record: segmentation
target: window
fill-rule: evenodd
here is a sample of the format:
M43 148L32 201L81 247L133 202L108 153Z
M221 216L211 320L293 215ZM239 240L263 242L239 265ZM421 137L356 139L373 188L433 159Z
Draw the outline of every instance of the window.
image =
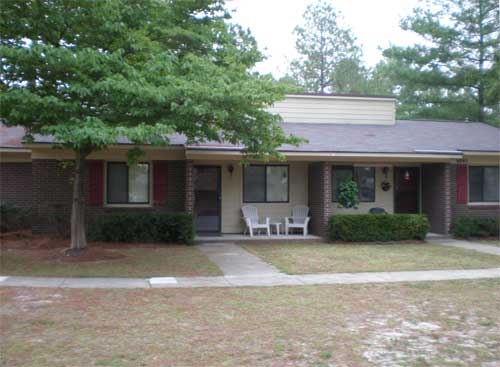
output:
M375 167L355 167L355 174L356 180L358 187L358 193L360 202L375 202Z
M499 202L499 167L495 166L469 166L469 202Z
M149 196L150 176L150 172L149 163L140 163L129 167L125 162L108 162L107 167L107 204L149 204L150 200Z
M332 201L337 202L340 184L350 180L355 180L358 187L358 197L360 202L375 202L375 167L363 167L341 166L334 166L332 172Z
M246 203L271 202L288 202L289 198L289 167L281 165L252 165L244 168L243 191L243 201Z
M334 202L338 201L339 188L341 184L347 181L353 180L353 168L350 166L335 166L332 171L332 197Z

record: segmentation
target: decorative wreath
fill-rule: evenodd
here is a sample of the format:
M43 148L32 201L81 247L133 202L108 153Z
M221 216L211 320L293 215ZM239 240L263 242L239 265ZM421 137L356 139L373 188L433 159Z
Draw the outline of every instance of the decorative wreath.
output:
M381 184L381 187L383 191L389 191L391 188L391 183L387 181L383 181Z

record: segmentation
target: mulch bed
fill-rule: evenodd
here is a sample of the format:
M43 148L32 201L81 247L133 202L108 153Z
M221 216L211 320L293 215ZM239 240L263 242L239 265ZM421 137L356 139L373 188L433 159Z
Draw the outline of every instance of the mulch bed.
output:
M89 247L77 256L67 256L66 251L69 247L69 239L65 238L45 236L43 235L34 235L28 230L4 233L0 233L1 250L9 252L12 251L34 259L45 260L54 260L66 262L82 262L107 261L126 257L127 256L116 249L125 247L117 244L108 248L107 244L103 245L99 243L89 243Z
M68 239L53 237L38 235L33 235L30 230L23 230L21 231L0 233L0 241L2 250L9 249L38 250L41 249L51 249L64 247L68 247L69 243Z
M78 262L106 261L123 258L127 256L119 250L138 248L164 248L168 246L180 246L173 244L143 243L118 243L96 242L89 242L88 247L77 256L68 256L67 251L70 245L70 240L67 238L55 237L44 235L38 235L32 234L31 230L23 230L21 231L0 233L0 247L2 251L14 251L33 258L43 260L54 260L73 263Z

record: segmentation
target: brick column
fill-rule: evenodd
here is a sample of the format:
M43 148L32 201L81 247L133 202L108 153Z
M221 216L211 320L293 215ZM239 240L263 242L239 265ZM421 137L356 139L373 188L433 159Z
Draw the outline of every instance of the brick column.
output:
M444 179L443 189L444 203L444 233L448 234L451 226L452 218L452 189L451 191L452 181L451 174L452 172L450 164L445 164L443 169Z
M452 211L451 168L450 164L422 164L422 212L428 216L431 226L431 231L442 234L447 234L451 225L452 215Z
M192 214L194 209L194 197L193 174L193 161L186 161L185 168L185 196L184 211Z
M311 219L311 225L312 233L323 236L327 235L328 225L328 221L331 215L331 201L332 197L331 186L331 164L327 162L316 162L310 164L308 172L309 186L309 203Z

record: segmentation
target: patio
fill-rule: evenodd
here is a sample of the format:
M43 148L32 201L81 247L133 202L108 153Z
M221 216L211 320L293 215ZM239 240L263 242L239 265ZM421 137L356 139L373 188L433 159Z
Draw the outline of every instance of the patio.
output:
M280 241L322 241L324 237L309 234L305 236L301 234L291 234L287 235L281 234L280 235L272 234L271 236L263 235L258 234L251 237L247 234L226 234L208 235L200 234L195 237L195 242L217 242L252 241L267 241L265 242L273 241L271 242Z

